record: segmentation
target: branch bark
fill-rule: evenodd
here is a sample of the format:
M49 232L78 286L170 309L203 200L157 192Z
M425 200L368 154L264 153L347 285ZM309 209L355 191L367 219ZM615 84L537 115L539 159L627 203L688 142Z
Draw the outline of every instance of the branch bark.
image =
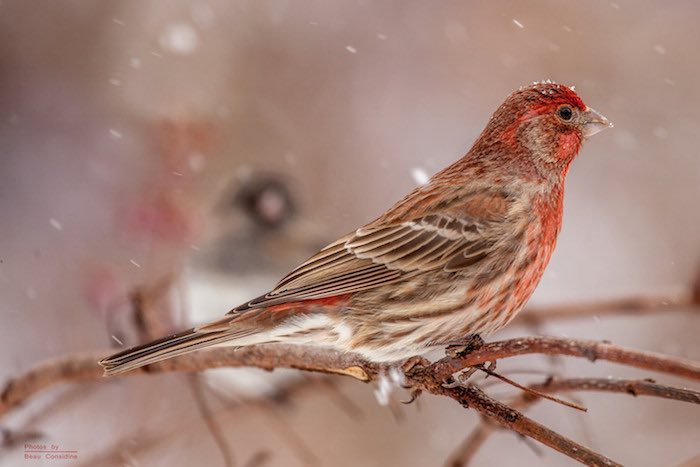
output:
M514 356L529 354L562 355L586 358L592 362L599 359L647 370L670 374L694 380L700 380L700 363L678 357L673 357L657 353L630 349L607 342L585 340L543 336L520 338L488 343L469 353L455 358L449 357L444 358L435 364L436 377L445 378L466 367L470 367L486 362Z
M700 404L700 392L687 389L682 389L658 384L652 380L635 380L600 378L561 378L551 377L541 383L529 385L530 389L542 392L560 392L589 391L608 392L638 396L651 396L692 403ZM463 467L468 465L493 432L498 429L498 425L489 420L484 420L460 445L449 458L445 465L447 467ZM520 410L526 409L541 399L532 394L524 392L506 404L512 408Z
M452 398L465 407L471 407L500 426L532 438L583 463L602 466L619 465L611 460L531 420L510 406L492 399L476 386L450 386L443 384L450 376L468 367L499 359L534 353L583 357L593 361L600 359L700 381L700 363L664 355L625 348L611 343L551 337L529 337L488 343L467 354L446 357L430 365L417 365L406 369L406 381L412 388ZM255 367L268 370L279 368L292 368L309 371L350 376L365 382L376 380L389 367L369 362L356 355L306 346L272 344L236 349L221 347L178 357L141 368L124 375L149 374L168 372L189 372L222 367ZM42 363L8 382L0 394L0 417L42 390L58 383L101 379L102 371L97 362L106 352L94 352L63 357ZM634 390L641 394L654 392L671 394L667 389L651 387L653 383L624 386L625 391ZM598 381L595 385L588 379L587 384L600 390L614 390ZM565 383L551 380L549 389ZM689 394L685 394L689 402L695 402Z

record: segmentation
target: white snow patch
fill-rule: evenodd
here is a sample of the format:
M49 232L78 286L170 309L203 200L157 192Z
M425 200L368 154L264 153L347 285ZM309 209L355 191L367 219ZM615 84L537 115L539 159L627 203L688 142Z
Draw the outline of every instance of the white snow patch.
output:
M419 167L415 167L411 169L411 175L414 181L419 185L423 185L427 184L430 178L427 172L423 168Z
M522 29L524 28L524 25L519 21L517 19L513 18L512 20L513 24L514 24L518 27Z
M62 225L59 221L54 218L51 218L49 221L50 225L55 229L58 231L62 231L63 230L63 226Z
M381 373L378 382L378 386L374 392L375 397L378 403L383 406L387 406L389 403L391 394L397 389L401 389L405 384L405 377L402 371L398 368L391 368L388 373Z
M159 37L159 43L162 48L172 53L184 55L190 54L196 50L199 44L199 38L196 30L189 23L183 22L178 22L168 26Z

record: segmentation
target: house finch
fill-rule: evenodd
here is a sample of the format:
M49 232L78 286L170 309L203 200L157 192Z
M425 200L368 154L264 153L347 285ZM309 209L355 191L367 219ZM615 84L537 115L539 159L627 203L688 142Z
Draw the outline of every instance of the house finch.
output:
M545 81L514 91L493 115L470 151L462 158L432 177L429 182L413 191L377 219L325 247L282 279L272 291L233 309L223 319L119 353L100 361L107 376L218 344L238 346L277 342L321 345L358 353L375 362L391 362L426 353L434 348L464 341L468 336L489 334L509 323L533 293L552 254L561 225L565 176L584 139L611 125L605 117L587 106L570 87Z

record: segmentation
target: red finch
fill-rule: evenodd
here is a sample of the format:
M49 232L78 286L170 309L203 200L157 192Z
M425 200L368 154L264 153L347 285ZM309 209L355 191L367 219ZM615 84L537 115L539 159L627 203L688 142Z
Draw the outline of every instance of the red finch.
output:
M469 152L405 197L376 220L335 241L285 276L272 291L233 309L223 319L115 354L101 361L107 376L214 345L245 346L262 343L282 342L326 346L357 353L374 362L391 362L426 353L434 348L460 342L472 334L489 334L509 323L533 293L552 254L561 225L565 176L584 139L611 125L605 117L587 106L570 87L548 82L527 86L511 94L494 114Z

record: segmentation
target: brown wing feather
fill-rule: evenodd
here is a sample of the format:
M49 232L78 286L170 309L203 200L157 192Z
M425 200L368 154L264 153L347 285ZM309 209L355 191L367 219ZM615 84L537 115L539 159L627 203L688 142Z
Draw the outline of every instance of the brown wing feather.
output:
M501 225L506 216L493 216L492 210L484 217L475 214L473 209L462 209L460 213L453 208L446 214L430 214L407 222L385 225L372 224L342 238L328 246L295 269L278 283L272 291L232 310L232 313L238 313L249 309L297 301L319 299L366 290L403 280L408 276L433 269L456 271L469 267L486 258L496 243L497 235L493 235L494 227ZM469 200L473 208L475 199L485 195L480 194ZM461 204L468 208L469 204Z

